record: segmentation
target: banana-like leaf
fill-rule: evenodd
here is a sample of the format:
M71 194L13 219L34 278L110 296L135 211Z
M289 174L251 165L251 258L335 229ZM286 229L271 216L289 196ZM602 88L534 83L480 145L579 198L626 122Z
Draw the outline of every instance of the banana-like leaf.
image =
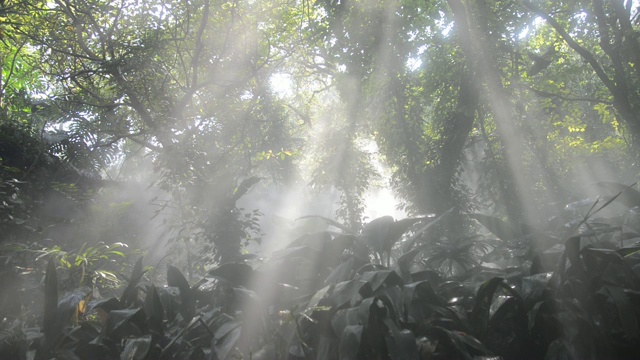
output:
M619 251L608 249L601 249L584 247L581 251L581 257L588 271L592 274L594 274L605 283L618 285L635 289L640 289L640 279L629 263L620 255Z
M403 286L403 282L401 277L393 270L380 270L378 271L372 271L366 272L362 275L361 280L370 283L372 290L375 292L382 286L388 287L393 286Z
M84 286L74 290L65 295L58 303L58 314L61 327L65 327L71 319L75 323L77 323L80 316L86 312L88 303L92 293L91 288Z
M252 267L246 264L242 263L226 263L221 265L214 269L209 270L208 274L211 276L221 278L229 282L235 286L241 286L246 288L250 288L251 280L257 275L254 271Z
M414 272L410 274L410 282L428 281L434 285L438 285L441 281L442 277L440 273L434 270L426 269L427 270L422 270Z
M500 286L504 289L518 301L521 309L524 309L524 303L520 294L506 283L503 278L495 277L482 284L476 293L475 302L471 315L471 321L478 335L482 338L486 336L489 328L490 315L491 306L493 302L494 294Z
M406 360L411 360L419 358L417 345L415 337L413 333L405 328L401 330L393 331L391 337L385 337L390 359Z
M380 254L387 251L389 240L389 231L394 222L394 218L390 216L384 216L375 219L364 225L362 232L362 236L367 240L365 240L374 251Z
M426 331L426 336L444 344L451 344L448 348L447 356L445 358L472 360L479 355L492 355L491 351L486 348L479 340L469 334L453 330L449 330L439 326L429 326Z
M147 316L148 323L150 330L159 334L163 333L163 323L165 312L156 287L153 285L147 285L146 290L146 296L144 304L145 313Z
M167 270L167 284L172 287L177 287L180 291L181 304L180 311L186 321L190 321L195 315L195 297L188 282L182 273L178 269L171 265L168 265Z
M417 301L423 304L431 304L439 306L446 306L446 299L435 293L431 284L427 281L420 281L405 285L404 286L404 298L407 305L415 301Z
M143 271L143 257L140 257L137 261L132 270L131 276L129 282L122 295L120 300L124 307L129 307L130 305L134 304L137 299L138 294L138 290L137 286L146 271Z
M347 260L341 263L333 269L333 271L329 274L325 280L325 284L335 284L353 279L354 276L359 268L366 264L366 261L356 257L352 256Z
M331 326L335 334L342 334L344 330L347 326L359 324L358 314L359 308L355 307L353 308L347 308L338 310L334 315L331 320Z
M638 339L640 336L640 327L638 323L638 319L636 314L636 310L629 299L623 288L616 286L604 286L603 289L613 301L617 310L624 335L630 339Z
M401 237L404 234L408 231L410 227L417 223L431 217L421 217L419 218L407 218L400 220L395 221L390 225L388 235L388 242L391 244L391 248Z
M565 249L561 256L557 272L561 280L561 283L563 283L567 272L567 260L569 260L572 269L574 274L584 274L585 270L584 265L580 256L580 248L581 240L580 236L573 236L568 239L565 243Z
M362 230L361 237L377 255L387 254L389 257L392 248L400 239L405 232L413 225L425 218L408 218L396 221L390 216L382 216L384 217L377 218L366 224ZM389 266L389 260L387 257L387 266Z
M343 282L335 285L333 289L331 297L330 297L332 305L337 309L344 307L346 305L353 306L360 300L365 297L370 296L373 291L369 282L362 280L353 280L351 281Z
M241 324L232 320L227 322L226 322L216 329L214 337L212 341L212 348L218 359L223 360L227 359L231 352L236 346L240 338L242 328Z
M160 358L168 358L173 349L172 348L177 341L182 338L184 333L188 331L196 324L201 320L200 316L195 316L197 317L192 318L190 322L184 327L179 330L168 343L162 349Z
M397 260L398 268L402 277L406 281L410 281L410 269L413 262L415 258L423 249L416 248L409 251L401 255Z
M137 309L114 310L108 313L107 321L103 330L103 336L115 341L133 336L134 337L142 336L147 328L147 320L143 309L139 308Z
M522 278L521 283L522 295L526 303L530 304L534 304L542 300L542 297L545 291L549 287L549 282L553 276L553 272L549 272L545 273L540 273L525 277Z
M358 354L360 350L360 343L362 339L362 334L364 330L364 326L360 325L348 325L340 335L340 344L338 348L339 359L350 360L355 360L359 359Z
M120 359L123 360L145 360L151 348L151 342L152 340L151 335L148 334L141 337L135 338L130 339L126 341L126 344L121 354Z

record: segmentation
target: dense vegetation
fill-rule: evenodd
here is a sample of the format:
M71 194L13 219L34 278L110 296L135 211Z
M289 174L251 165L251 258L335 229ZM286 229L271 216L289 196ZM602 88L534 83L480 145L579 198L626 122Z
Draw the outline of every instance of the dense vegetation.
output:
M640 336L640 193L634 188L640 171L640 9L634 1L610 0L529 1L403 0L248 1L0 0L0 358L14 359L335 359L537 359L640 358L636 344ZM367 199L379 188L392 189L405 219L366 216L395 212ZM300 218L294 221L278 216L287 211Z

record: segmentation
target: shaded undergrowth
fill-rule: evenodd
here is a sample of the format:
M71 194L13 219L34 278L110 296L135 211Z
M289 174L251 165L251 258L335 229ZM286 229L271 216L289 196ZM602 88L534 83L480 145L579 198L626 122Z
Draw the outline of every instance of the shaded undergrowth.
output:
M569 204L542 229L521 225L518 229L495 217L481 214L465 214L466 221L477 221L479 233L455 238L440 225L453 214L398 220L388 217L376 219L357 232L326 218L337 230L306 234L262 261L221 264L192 285L176 267L168 266L165 284L153 284L148 280L142 257L135 263L117 297L97 296L91 287L79 287L62 295L55 260L50 260L39 288L44 299L31 319L4 313L0 338L0 358L13 359L484 359L639 359L640 265L640 224L638 212L640 193L625 187L613 197ZM16 297L24 287L17 269L6 268L2 276L3 288L16 290ZM625 209L600 215L615 202Z

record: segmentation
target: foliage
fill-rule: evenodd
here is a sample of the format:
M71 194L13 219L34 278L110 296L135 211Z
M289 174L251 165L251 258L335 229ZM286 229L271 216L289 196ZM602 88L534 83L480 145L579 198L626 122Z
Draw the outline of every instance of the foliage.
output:
M630 182L638 176L640 127L638 4L614 0L520 2L455 0L252 1L17 0L0 2L0 320L0 357L5 358L157 358L420 359L444 358L638 358L638 253L640 192L613 181ZM263 226L274 209L257 209L249 199L258 191L269 192L275 186L336 192L336 221L322 218L336 229L306 234L264 258L242 253L262 241ZM367 193L374 183L388 180L410 217L366 219ZM152 234L155 247L167 238L174 256L166 255L151 274L143 259L130 263L141 242L139 228L162 226ZM157 212L148 220L138 205L156 195ZM148 199L130 194L154 192ZM585 199L586 192L606 197ZM166 280L154 276L166 268Z
M106 359L125 357L140 358L220 358L250 357L260 359L291 358L394 358L401 359L466 358L538 359L633 358L638 356L636 344L640 331L635 292L640 290L637 266L639 224L625 220L625 227L618 226L637 205L640 192L610 183L609 188L623 188L605 202L596 201L582 214L574 214L567 224L573 231L565 233L547 230L551 243L527 241L528 250L519 253L519 238L533 233L532 229L523 232L509 228L505 222L491 216L470 214L492 233L476 236L492 246L492 264L482 252L471 252L472 265L455 272L442 271L436 250L443 245L418 240L433 238L444 217L396 220L385 218L374 219L357 235L342 224L326 220L343 231L307 234L276 253L257 269L242 263L230 263L218 267L192 285L176 267L167 267L167 286L158 287L145 281L142 257L134 265L120 297L92 299L91 288L80 287L61 297L58 293L59 282L54 261L49 261L44 278L44 318L39 327L25 327L24 320L3 324L1 356L10 357L34 356L38 358L93 358L98 352ZM388 268L370 260L377 258L378 244L387 243L402 252ZM594 217L616 201L628 208L607 219ZM446 251L456 252L474 242L468 238ZM507 266L497 265L508 258L516 261ZM373 229L387 229L385 236ZM501 241L490 241L493 234ZM301 271L282 271L295 267ZM253 321L263 324L252 328Z

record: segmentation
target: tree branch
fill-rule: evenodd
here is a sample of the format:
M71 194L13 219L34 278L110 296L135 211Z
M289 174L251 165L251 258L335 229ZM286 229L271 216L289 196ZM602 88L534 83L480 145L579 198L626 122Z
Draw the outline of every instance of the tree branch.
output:
M79 19L75 15L72 11L68 0L65 0L65 5L59 0L55 0L55 2L72 21L75 31L78 45L92 61L102 61L103 59L99 57L90 49L86 43L83 38L82 33L84 29L81 27L81 23Z
M613 80L611 80L593 54L575 41L571 36L555 19L545 12L533 5L530 0L524 0L524 5L536 14L545 20L548 24L552 26L565 42L584 59L587 61L610 92L615 93L616 91L616 85Z
M12 60L10 70L0 90L0 107L2 107L4 98L4 95L7 87L12 77L14 72L16 59L21 50L25 45L26 43L26 39L18 48L14 54ZM0 73L0 77L1 79L1 75Z
M529 87L529 90L540 96L547 98L555 98L567 101L578 102L583 102L600 103L609 105L613 105L613 102L593 97L584 97L568 95L564 95L545 91L533 88L534 87Z

